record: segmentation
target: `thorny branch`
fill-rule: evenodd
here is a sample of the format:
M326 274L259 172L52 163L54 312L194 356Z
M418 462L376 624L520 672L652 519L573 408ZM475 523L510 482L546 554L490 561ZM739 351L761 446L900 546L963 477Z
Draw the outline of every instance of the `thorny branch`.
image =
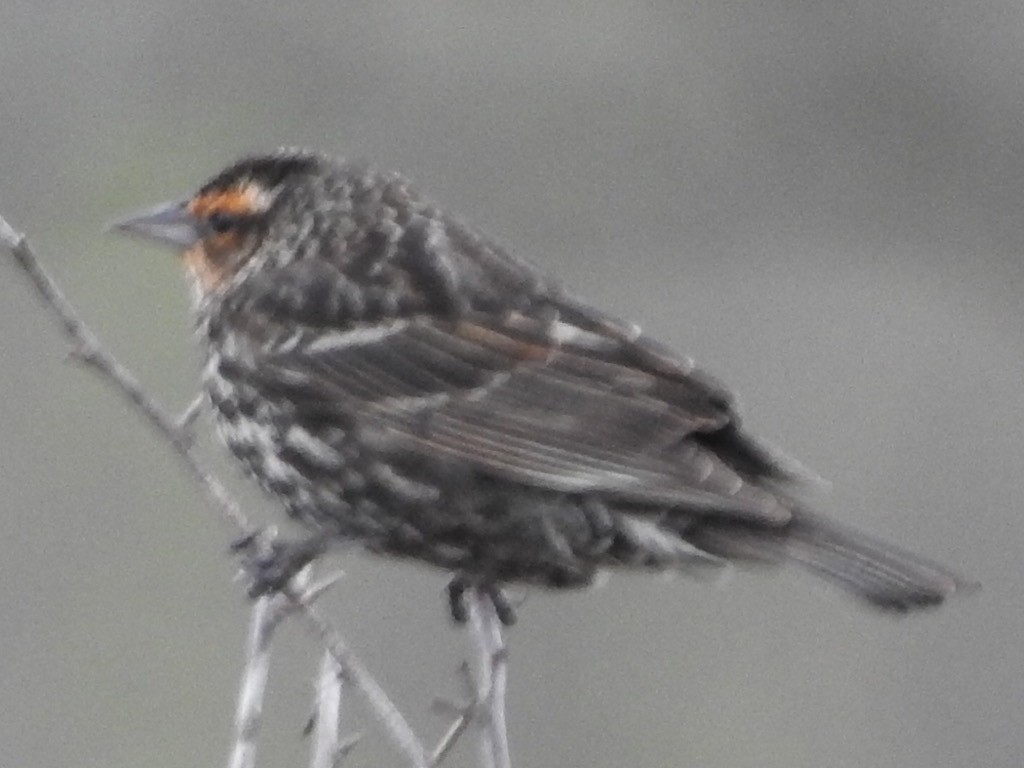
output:
M481 764L495 768L511 768L504 707L507 676L507 651L502 636L502 624L493 599L486 591L475 588L467 593L471 634L476 653L474 675L476 686L476 701L481 710L476 717L480 731Z
M473 593L472 627L480 657L488 661L478 664L475 699L459 715L429 755L407 721L337 631L312 604L334 579L307 588L298 578L277 593L257 600L252 612L246 662L236 716L236 739L228 768L252 768L255 761L255 738L259 731L272 636L285 614L296 613L327 651L318 681L317 742L313 755L314 767L337 763L350 746L338 738L342 685L351 685L367 700L376 718L414 768L432 768L440 763L474 718L483 715L482 760L486 768L507 768L509 764L504 719L505 662L500 626L491 604L481 595ZM39 262L25 237L0 216L0 244L5 245L48 308L55 314L71 344L73 356L108 382L146 418L152 427L169 442L186 471L207 494L238 536L262 547L267 544L224 486L193 453L190 428L201 409L201 400L193 401L178 419L173 418L148 394L134 374L109 353Z
M270 652L273 635L281 617L280 596L268 595L259 598L255 603L251 615L246 651L246 661L239 692L235 718L235 740L229 759L228 768L254 768L256 761L257 738L262 724L262 709L270 663Z
M434 702L434 708L443 713L455 713L455 718L432 752L430 764L431 768L441 764L462 734L475 722L479 725L481 765L491 768L511 766L504 717L505 669L507 654L501 635L500 621L492 626L497 633L497 642L493 642L496 635L484 633L484 624L498 619L496 611L490 619L482 618L482 624L471 626L471 636L474 641L474 665L466 661L459 670L464 686L465 703L459 704L440 698ZM474 590L470 600L485 599L493 612L493 602ZM493 644L486 644L489 636Z
M342 671L329 652L324 652L316 683L315 711L311 720L312 736L310 768L335 768L359 740L358 734L343 741L340 731L342 715L343 687L344 683Z
M283 594L264 595L256 600L251 614L244 666L234 719L235 737L227 768L254 768L259 733L262 725L262 710L269 670L273 637L282 620L294 610L294 606ZM309 605L337 580L336 575L308 587L313 567L311 563L293 578L292 586L301 593L303 603ZM336 685L339 701L334 708L335 716L331 733L325 733L330 721L324 717L316 718L314 740L321 745L338 744L340 697L340 670ZM333 768L333 762L329 762L321 755L327 747L323 746L311 763L311 768ZM333 670L339 667L329 651L325 651L325 660L329 659Z

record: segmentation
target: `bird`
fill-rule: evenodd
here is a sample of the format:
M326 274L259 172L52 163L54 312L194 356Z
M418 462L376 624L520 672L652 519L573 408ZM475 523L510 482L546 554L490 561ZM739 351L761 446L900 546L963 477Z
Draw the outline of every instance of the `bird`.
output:
M686 357L572 293L556 279L419 193L405 176L307 149L287 148L243 157L207 180L193 195L128 215L112 224L113 230L170 246L179 252L191 287L193 316L204 355L202 382L221 438L245 469L310 535L294 547L292 563L304 563L335 544L351 545L381 556L425 563L453 574L449 594L454 618L466 617L460 594L470 586L484 591L501 604L502 589L516 584L566 589L590 586L601 573L618 570L714 572L733 564L795 563L878 608L896 612L937 605L969 584L948 568L832 521L807 501L808 473L797 463L744 430L732 391ZM505 602L501 618L510 624L515 614ZM281 586L268 576L258 590Z

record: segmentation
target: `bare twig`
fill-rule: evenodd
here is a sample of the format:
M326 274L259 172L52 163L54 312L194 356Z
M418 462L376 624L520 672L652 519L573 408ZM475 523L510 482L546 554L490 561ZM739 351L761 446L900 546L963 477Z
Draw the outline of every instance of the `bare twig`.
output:
M256 530L226 489L194 454L182 424L172 417L147 393L133 373L112 356L83 321L60 289L39 263L24 234L17 232L0 215L0 244L7 246L16 262L28 277L39 296L57 317L72 345L73 354L97 373L127 399L171 445L186 470L211 498L225 520L233 526L236 534L257 541ZM378 720L410 763L417 768L426 768L428 760L423 746L405 719L380 686L348 647L340 633L290 585L279 593L299 612L308 629L319 638L343 671L346 679L365 697Z
M235 716L235 740L228 762L228 768L254 768L258 735L262 724L262 710L269 670L273 637L279 624L292 609L292 605L283 595L275 594L261 597L255 601L251 613L244 668L242 676ZM308 566L294 577L292 584L298 590L305 590L311 576L312 566Z
M505 713L505 696L507 680L507 653L502 634L502 625L491 594L484 590L475 587L467 592L467 600L469 611L469 629L475 652L474 672L476 685L477 717L480 730L481 765L487 768L511 768Z
M320 639L323 645L342 668L344 680L352 684L370 704L378 721L405 755L416 768L427 768L428 758L423 746L411 727L380 685L348 646L340 634L313 606L307 605L299 615L310 631Z
M344 576L344 572L339 570L327 576L319 579L305 587L302 596L302 601L307 605L312 603L325 593Z
M315 709L311 751L310 768L336 768L341 750L342 741L340 732L341 724L343 689L342 671L337 662L329 652L324 652L316 683Z
M246 662L242 677L235 717L235 740L228 762L228 768L255 768L257 737L261 727L263 702L269 670L272 638L281 616L278 596L264 596L255 601L251 615L246 651Z
M203 395L199 394L193 400L182 412L178 417L176 421L176 425L180 433L184 439L189 439L196 421L201 414L206 403L206 399Z
M434 768L442 763L456 743L469 727L477 713L477 705L473 703L457 716L437 744L431 755L430 768Z
M126 397L160 434L175 448L175 452L193 478L212 498L224 517L243 536L254 534L255 530L223 485L195 458L176 420L167 414L157 402L147 393L133 373L107 352L93 332L85 324L61 290L39 263L24 234L17 232L0 215L0 242L7 246L17 263L30 279L38 294L56 315L71 343L73 354L111 384L122 396Z
M468 662L464 662L459 668L460 678L464 689L463 693L464 699L463 703L458 703L444 699L438 699L434 701L433 708L444 714L454 713L455 718L438 742L431 754L430 767L434 768L442 763L458 740L462 736L478 715L480 703L478 699L475 681Z

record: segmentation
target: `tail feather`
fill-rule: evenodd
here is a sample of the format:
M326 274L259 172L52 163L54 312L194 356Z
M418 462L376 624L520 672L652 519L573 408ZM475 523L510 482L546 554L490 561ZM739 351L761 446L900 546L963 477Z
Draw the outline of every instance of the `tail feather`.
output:
M708 521L687 536L694 544L712 554L731 559L768 561L792 561L880 608L902 612L917 608L937 605L956 592L975 587L942 566L857 532L846 529L818 515L797 511L790 523L777 529L760 528L731 521Z

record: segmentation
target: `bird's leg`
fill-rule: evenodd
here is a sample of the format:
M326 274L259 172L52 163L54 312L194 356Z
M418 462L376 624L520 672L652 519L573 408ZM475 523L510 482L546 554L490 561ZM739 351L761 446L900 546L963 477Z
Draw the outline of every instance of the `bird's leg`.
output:
M265 535L264 530L257 530L232 542L230 551L242 553L244 568L251 581L248 591L250 597L255 598L280 591L304 568L327 549L331 537L328 532L316 532L303 539L283 541Z
M516 616L514 608L502 589L496 585L486 582L481 584L464 574L456 574L449 583L447 587L447 592L450 614L456 624L463 625L468 621L469 611L466 599L466 591L472 588L477 588L490 600L501 623L505 626L510 626L516 623Z
M511 626L516 623L517 617L513 605L503 590L499 587L492 584L484 586L483 590L492 602L497 616L503 626Z
M463 574L455 574L447 586L447 594L450 614L453 621L459 625L464 625L468 619L468 607L466 603L466 592L472 585L471 581Z

